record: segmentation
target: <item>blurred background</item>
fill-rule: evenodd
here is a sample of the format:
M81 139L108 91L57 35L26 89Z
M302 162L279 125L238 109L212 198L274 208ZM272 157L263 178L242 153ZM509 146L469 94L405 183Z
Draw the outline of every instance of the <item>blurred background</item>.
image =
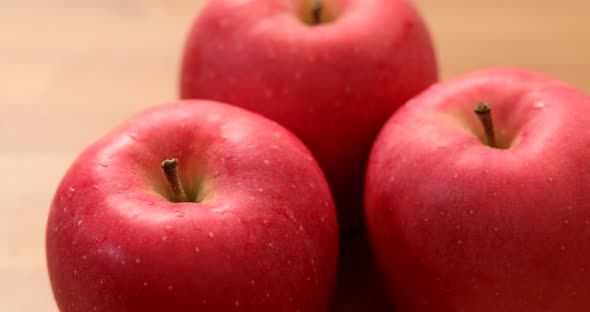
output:
M0 192L0 310L13 312L24 311L56 311L45 266L44 235L46 218L53 193L66 169L82 149L133 113L149 106L170 101L177 97L177 72L184 38L193 19L205 0L0 0ZM477 0L416 0L416 4L429 25L437 50L442 80L477 69L499 65L520 66L544 72L572 84L590 94L590 0Z

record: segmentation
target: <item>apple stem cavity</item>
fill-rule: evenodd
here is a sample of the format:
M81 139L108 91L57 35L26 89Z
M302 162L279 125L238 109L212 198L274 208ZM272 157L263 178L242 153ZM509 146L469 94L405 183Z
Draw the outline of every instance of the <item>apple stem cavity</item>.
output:
M493 124L492 120L491 109L490 104L483 102L475 105L474 111L478 116L483 127L485 132L486 140L487 145L494 148L498 148L496 141Z
M323 10L322 0L314 0L311 8L312 12L312 16L313 20L312 23L315 25L321 24L322 20L321 22L322 9Z
M188 202L188 198L185 192L178 174L178 160L175 158L171 158L164 160L161 164L162 169L167 180L169 186L172 192L173 197L172 201L177 202Z

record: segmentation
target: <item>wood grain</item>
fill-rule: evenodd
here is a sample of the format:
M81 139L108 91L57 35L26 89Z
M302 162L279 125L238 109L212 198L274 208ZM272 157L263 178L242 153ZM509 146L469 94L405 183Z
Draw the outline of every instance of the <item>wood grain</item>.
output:
M204 2L199 0L51 0L0 0L0 162L2 201L0 213L0 301L3 311L56 311L45 267L44 233L49 204L59 181L69 165L83 148L130 115L148 106L169 101L175 98L177 72L183 39L192 19ZM590 93L590 18L590 2L585 0L521 0L517 1L499 0L423 0L417 2L431 29L437 48L442 78L446 79L475 69L500 65L520 66L542 71L566 81Z

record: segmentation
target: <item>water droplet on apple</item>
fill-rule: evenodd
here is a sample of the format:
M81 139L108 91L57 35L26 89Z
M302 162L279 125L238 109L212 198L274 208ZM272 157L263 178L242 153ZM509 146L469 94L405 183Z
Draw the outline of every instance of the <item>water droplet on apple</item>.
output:
M175 209L175 212L174 210L176 216L180 218L185 216L185 212L181 211L177 209Z
M100 187L98 185L94 184L93 187L93 189L98 190Z
M171 226L166 226L165 228L165 232L168 234L173 234L175 231L173 227Z
M534 106L535 108L539 108L540 109L545 107L545 103L541 101L539 101L535 103Z
M108 164L101 162L100 161L98 165L102 167L107 168L108 166Z
M101 243L105 241L106 239L106 237L104 236L98 236L100 237L96 237L95 240L97 243Z

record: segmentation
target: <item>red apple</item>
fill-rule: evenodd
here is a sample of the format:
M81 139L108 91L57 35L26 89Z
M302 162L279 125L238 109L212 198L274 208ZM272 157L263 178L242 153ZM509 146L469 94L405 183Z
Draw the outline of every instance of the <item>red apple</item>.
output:
M369 161L366 184L365 213L373 248L393 299L400 311L588 311L590 307L590 190L590 97L556 80L531 72L513 69L490 69L436 85L410 101L387 122L374 145ZM480 123L473 109L480 102L489 103L495 135ZM476 108L479 113L486 113L484 105Z
M257 115L232 106L206 101L186 101L147 110L133 117L84 151L65 175L56 193L49 216L46 241L48 268L56 300L61 311L234 311L324 311L327 307L336 272L338 243L336 215L327 182L311 154L297 138L281 126ZM168 175L161 172L160 163L169 156L178 160L163 163Z
M425 25L409 0L212 0L204 7L187 40L181 74L180 91L182 98L206 98L224 101L257 112L278 122L294 132L312 151L325 173L334 195L342 228L348 228L362 224L362 201L364 170L372 142L385 121L398 106L437 80L437 70L431 41Z

